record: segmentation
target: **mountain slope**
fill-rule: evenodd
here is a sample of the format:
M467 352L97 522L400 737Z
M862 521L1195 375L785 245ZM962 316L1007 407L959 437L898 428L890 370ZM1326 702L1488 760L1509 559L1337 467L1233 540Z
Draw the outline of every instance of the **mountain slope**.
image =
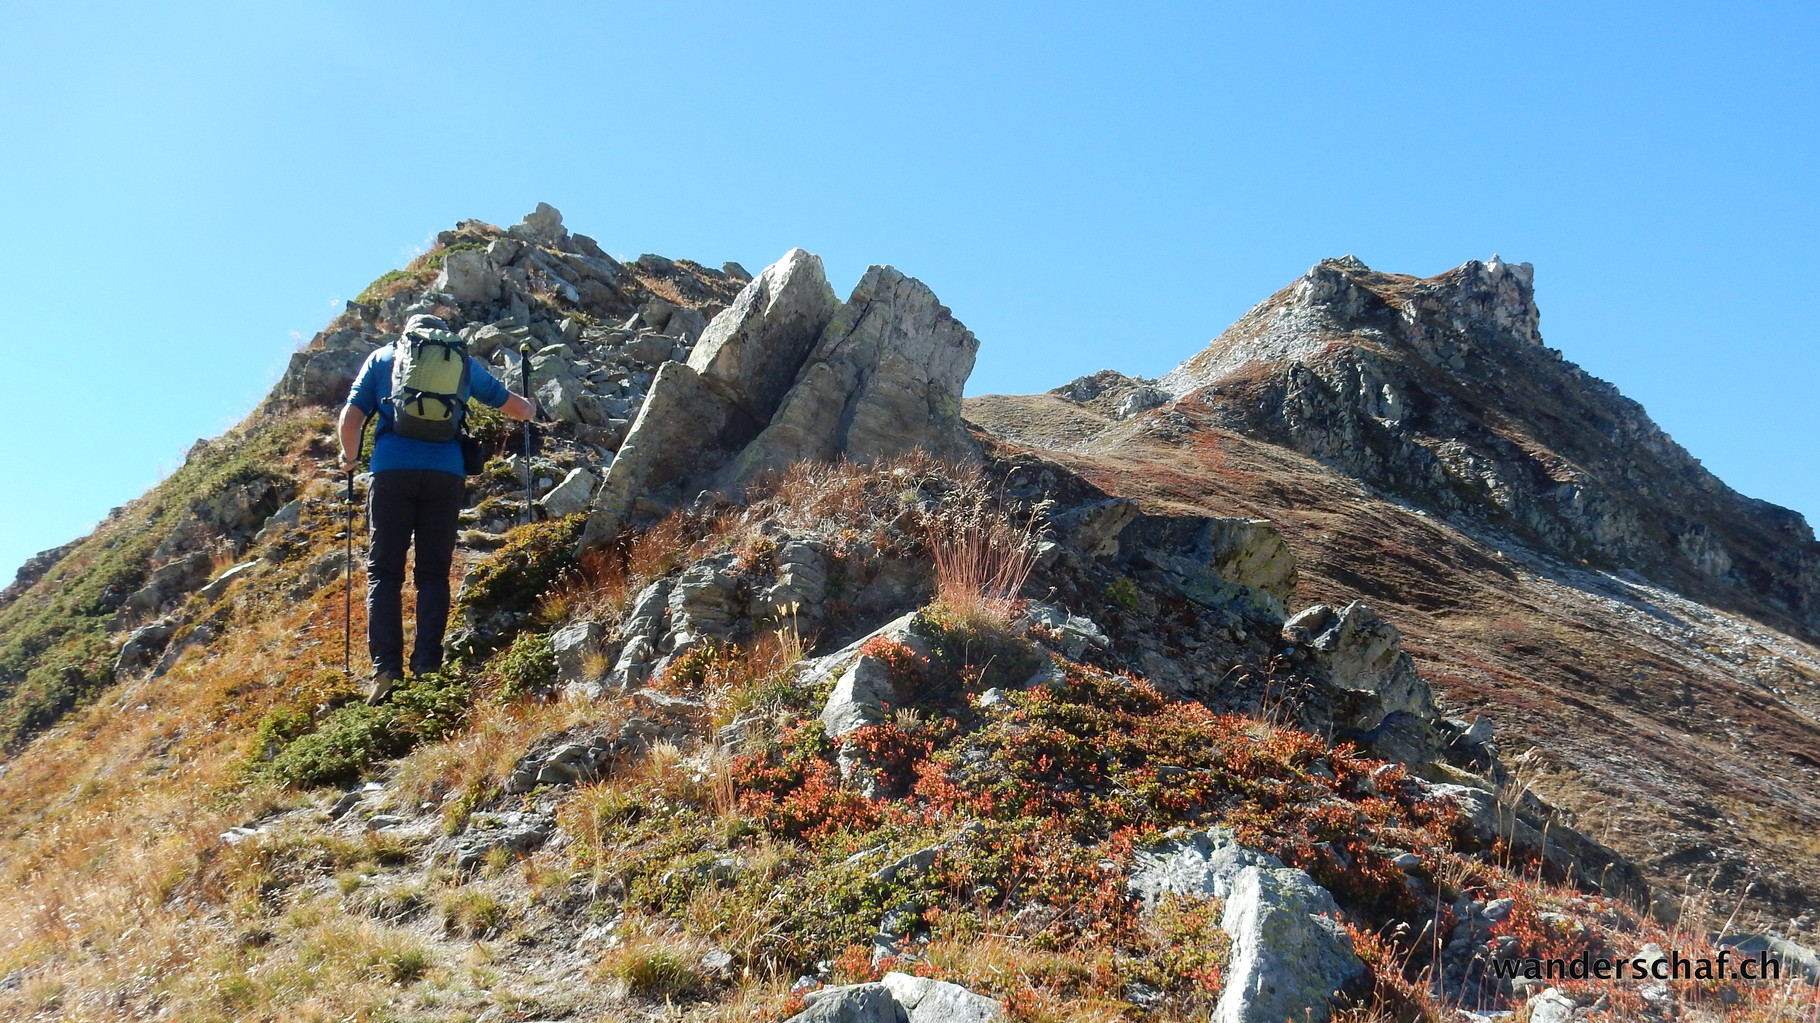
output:
M1299 602L1366 600L1398 622L1422 671L1457 713L1490 715L1506 756L1534 747L1544 777L1536 781L1672 892L1689 876L1796 914L1820 896L1820 851L1809 838L1820 819L1820 658L1813 644L1819 550L1798 514L1733 493L1657 429L1639 407L1542 346L1528 267L1474 262L1428 280L1374 272L1350 258L1324 261L1252 311L1159 383L1175 400L1120 418L1121 400L1150 386L1111 375L1044 395L971 398L966 415L994 434L1070 466L1104 489L1164 509L1267 518L1278 524L1302 565Z
M1244 332L1269 359L1193 361L1163 385L1103 373L1038 396L958 400L979 340L917 279L877 265L841 300L814 255L795 249L758 275L648 255L621 263L543 206L509 229L465 220L409 267L385 274L302 351L261 409L91 536L34 560L0 602L0 691L12 713L0 795L0 1018L246 1020L1106 1020L1444 1020L1472 1011L1580 1006L1618 1018L1788 1020L1811 1016L1817 991L1793 973L1781 983L1537 984L1496 971L1542 957L1795 946L1770 933L1812 894L1814 651L1799 640L1669 591L1686 557L1647 561L1654 581L1566 557L1584 522L1512 515L1463 485L1387 493L1415 449L1458 429L1486 468L1524 423L1476 434L1472 388L1443 401L1404 338L1292 300ZM490 464L468 484L449 665L369 707L342 663L355 526L327 460L330 416L360 361L415 311L441 314L500 375L530 381L546 414L536 452L499 416L472 410ZM1234 406L1220 388L1366 364L1403 396L1447 415L1361 418L1326 379ZM1421 329L1530 343L1503 299L1434 313ZM1714 532L1741 572L1776 573L1778 554L1748 506ZM1584 481L1624 479L1595 444L1565 445ZM1803 613L1798 585L1749 607L1767 622ZM1695 583L1748 603L1723 571ZM1319 314L1319 353L1291 335Z

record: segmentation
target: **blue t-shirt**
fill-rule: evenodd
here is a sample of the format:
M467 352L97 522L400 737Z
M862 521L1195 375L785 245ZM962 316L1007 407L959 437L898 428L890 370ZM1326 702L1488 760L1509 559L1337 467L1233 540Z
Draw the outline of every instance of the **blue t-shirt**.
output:
M369 469L374 472L402 469L424 469L442 471L465 477L465 468L458 440L427 442L399 436L393 430L394 409L386 400L391 394L395 348L389 345L370 353L351 389L347 403L370 416L377 414L379 418ZM470 396L491 407L499 408L507 402L511 392L477 359L469 355Z

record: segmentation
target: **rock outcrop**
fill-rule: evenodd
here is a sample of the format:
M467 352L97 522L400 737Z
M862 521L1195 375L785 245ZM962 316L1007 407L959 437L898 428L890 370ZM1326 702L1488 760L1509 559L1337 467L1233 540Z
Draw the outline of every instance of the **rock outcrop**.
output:
M959 985L892 971L876 982L819 989L804 995L809 1007L790 1019L787 1023L994 1023L1005 1018L1004 1008L998 1001L972 992Z
M979 455L960 418L961 391L977 354L978 342L923 283L888 266L872 266L831 321L775 416L735 463L728 479L737 484L800 460L845 457L858 461L870 461L919 449L944 460L975 460Z
M977 350L977 340L922 283L888 266L871 267L845 304L835 303L818 258L797 248L745 285L732 304L709 323L685 365L667 364L660 370L598 495L581 546L606 544L630 522L640 499L665 507L709 488L735 494L765 474L804 460L871 461L919 449L941 459L975 461L980 455L959 416L961 391Z
M1174 397L1213 410L1222 426L1295 449L1424 508L1503 531L1570 561L1626 566L1690 595L1795 628L1810 640L1820 637L1820 545L1800 515L1733 492L1658 428L1641 407L1542 345L1530 265L1475 260L1431 279L1375 272L1352 256L1324 262L1253 310L1160 382Z
M818 257L795 248L744 287L729 308L710 323L692 353L688 365L708 386L719 392L754 423L770 421L839 305Z
M1331 1017L1332 1006L1349 992L1357 994L1369 975L1338 920L1339 910L1330 894L1301 869L1246 866L1233 877L1220 926L1232 938L1232 952L1222 992L1212 1017L1214 1023L1276 1023L1283 1020L1325 1021Z

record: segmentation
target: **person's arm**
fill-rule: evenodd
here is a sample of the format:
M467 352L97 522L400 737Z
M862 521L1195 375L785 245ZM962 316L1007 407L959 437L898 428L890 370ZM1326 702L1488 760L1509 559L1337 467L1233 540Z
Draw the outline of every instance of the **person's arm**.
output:
M345 404L341 412L338 427L342 471L350 473L357 467L365 424L368 418L367 414L352 404Z
M497 409L510 419L524 421L534 418L536 411L535 401L512 391L492 373L490 369L476 358L470 357L471 371L471 395L487 406Z
M499 410L504 415L514 420L525 421L531 420L534 416L536 411L534 402L514 392L508 392L509 396Z

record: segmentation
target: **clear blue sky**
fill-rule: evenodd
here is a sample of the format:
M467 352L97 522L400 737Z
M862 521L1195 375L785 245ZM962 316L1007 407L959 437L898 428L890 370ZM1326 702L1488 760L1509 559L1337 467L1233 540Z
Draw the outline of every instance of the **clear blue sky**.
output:
M230 427L266 392L294 348L367 283L464 217L509 225L542 199L619 256L649 252L758 269L794 245L820 253L843 294L869 262L887 262L926 280L983 341L970 393L1040 391L1101 367L1159 375L1319 258L1353 252L1376 268L1427 275L1491 253L1535 263L1547 342L1643 403L1670 433L1737 489L1819 516L1815 246L1820 10L1811 4L767 4L329 3L13 4L0 31L0 346L12 421L0 453L0 576L36 550L73 538L176 466L191 441Z

